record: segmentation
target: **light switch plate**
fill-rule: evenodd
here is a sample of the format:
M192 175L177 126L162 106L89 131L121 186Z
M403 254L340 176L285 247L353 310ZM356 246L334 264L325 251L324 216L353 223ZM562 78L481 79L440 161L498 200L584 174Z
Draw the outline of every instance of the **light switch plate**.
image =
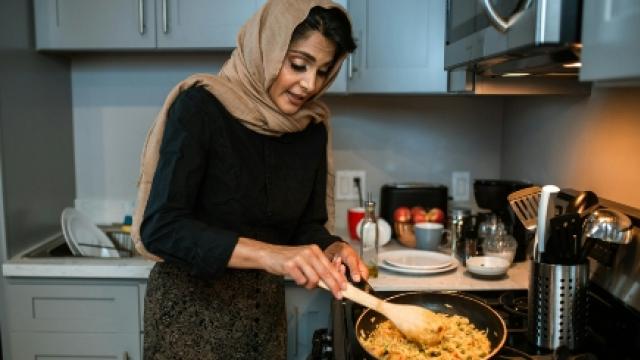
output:
M467 171L457 171L452 173L452 180L451 189L453 201L469 201L470 195L470 173Z
M360 178L360 187L362 192L362 196L364 196L366 189L366 174L364 170L336 170L335 195L336 200L359 200L358 190L354 182L354 178Z

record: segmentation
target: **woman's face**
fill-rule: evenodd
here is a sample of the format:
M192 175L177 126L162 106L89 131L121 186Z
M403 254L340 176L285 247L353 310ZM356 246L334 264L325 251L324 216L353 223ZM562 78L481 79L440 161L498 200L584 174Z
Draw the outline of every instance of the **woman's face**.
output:
M304 104L308 100L318 93L325 83L330 72L335 51L335 45L318 31L311 31L306 38L291 43L277 77L269 89L269 95L278 108L284 113L290 115L296 113Z

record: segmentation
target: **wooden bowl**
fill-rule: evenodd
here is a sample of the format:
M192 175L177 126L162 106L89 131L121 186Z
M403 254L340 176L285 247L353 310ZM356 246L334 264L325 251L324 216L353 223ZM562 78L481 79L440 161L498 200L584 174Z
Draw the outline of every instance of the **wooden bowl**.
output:
M412 248L416 248L416 239L414 231L414 225L410 222L394 222L394 228L398 241L403 245Z

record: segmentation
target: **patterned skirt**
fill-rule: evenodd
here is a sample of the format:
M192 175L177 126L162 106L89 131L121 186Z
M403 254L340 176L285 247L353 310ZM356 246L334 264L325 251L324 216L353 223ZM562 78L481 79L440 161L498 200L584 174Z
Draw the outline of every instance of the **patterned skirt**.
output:
M145 300L144 317L144 359L286 359L286 319L284 298L284 283L282 277L274 276L262 271L228 269L220 276L212 280L204 280L191 276L186 268L175 264L157 263L150 273Z

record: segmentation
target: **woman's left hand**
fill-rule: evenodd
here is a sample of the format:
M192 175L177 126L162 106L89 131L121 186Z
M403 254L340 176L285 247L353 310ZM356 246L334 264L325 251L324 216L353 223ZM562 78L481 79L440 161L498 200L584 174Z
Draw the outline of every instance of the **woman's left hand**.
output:
M341 241L336 241L325 249L324 252L329 259L333 259L339 257L348 268L353 281L358 282L362 279L368 279L369 276L367 267L352 247L346 243Z

